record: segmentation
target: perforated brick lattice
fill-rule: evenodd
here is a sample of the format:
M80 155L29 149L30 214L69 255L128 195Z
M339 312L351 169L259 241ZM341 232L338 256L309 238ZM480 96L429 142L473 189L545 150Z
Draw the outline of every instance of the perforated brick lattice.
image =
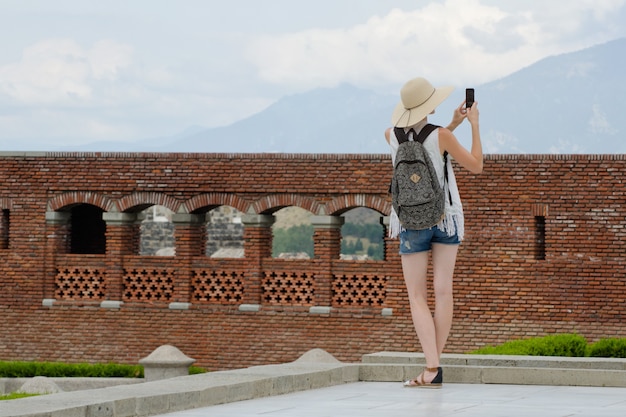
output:
M304 306L309 306L313 305L315 291L314 288L314 275L305 273L300 274L281 272L283 273L270 272L272 273L265 272L262 282L263 294L263 299L267 304L281 305Z
M174 292L174 280L175 272L171 269L132 269L128 270L124 269L124 299L128 301L167 301L171 300Z
M242 301L244 289L244 273L235 271L216 271L208 270L194 271L192 273L192 284L191 289L192 295L192 299L196 301L215 302L225 304L234 304Z
M55 294L56 298L69 300L84 299L100 299L104 297L105 293L105 287L104 272L98 269L84 268L68 268L60 270L57 268L55 280Z
M345 276L347 275L341 275L333 277L332 292L332 304L335 306L383 306L386 296L386 277L359 275Z

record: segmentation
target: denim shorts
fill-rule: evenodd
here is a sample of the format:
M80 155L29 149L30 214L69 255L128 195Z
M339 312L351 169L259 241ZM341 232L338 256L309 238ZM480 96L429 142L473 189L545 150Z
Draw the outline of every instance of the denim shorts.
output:
M431 249L433 243L446 244L461 244L456 233L449 237L446 232L441 230L436 226L430 227L432 228L417 230L405 230L401 232L399 236L400 240L400 248L399 252L401 255L427 251Z

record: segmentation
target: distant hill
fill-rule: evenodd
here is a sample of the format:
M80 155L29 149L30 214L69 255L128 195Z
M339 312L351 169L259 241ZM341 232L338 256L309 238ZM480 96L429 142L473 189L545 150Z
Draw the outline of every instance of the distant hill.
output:
M626 106L626 39L620 39L580 51L546 58L505 78L475 87L481 113L481 125L485 153L626 153L626 119L622 115ZM381 134L390 123L390 114L398 99L397 95L381 95L349 85L342 85L333 89L320 89L283 98L264 111L227 127L206 130L184 137L164 147L171 149L207 152L276 152L299 153L385 153L389 151ZM465 88L458 88L431 118L436 123L447 124L453 108L463 100ZM469 147L469 129L460 128L457 136Z
M396 96L383 96L371 91L345 84L336 88L318 89L305 93L284 97L263 111L229 126L204 130L177 140L174 147L180 151L207 152L255 152L308 153L373 153L388 152L383 137L384 130L387 126L391 107L395 104ZM172 148L171 143L164 148Z
M488 145L486 150L491 153L626 153L626 119L623 115L626 108L626 39L621 39L573 53L550 57L500 80L486 84L478 89L481 113L481 127Z
M502 79L475 87L481 114L481 128L485 153L626 153L626 118L622 116L626 107L626 38L572 53L549 57ZM159 138L128 144L106 144L88 145L76 150L160 151L165 152L240 152L327 153L388 153L383 133L390 123L390 114L399 99L398 95L383 95L349 85L342 85L335 88L319 89L282 98L263 111L226 127L207 129L196 128L171 138ZM446 125L455 106L463 100L465 86L461 86L429 119L436 123ZM463 125L456 133L460 140L469 147L469 128Z

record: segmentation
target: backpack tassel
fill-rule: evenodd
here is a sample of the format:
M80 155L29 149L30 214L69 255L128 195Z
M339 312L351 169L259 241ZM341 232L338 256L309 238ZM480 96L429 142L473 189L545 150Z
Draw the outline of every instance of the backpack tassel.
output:
M394 239L398 237L403 228L402 228L398 217L393 207L391 208L389 228L388 233L388 237Z

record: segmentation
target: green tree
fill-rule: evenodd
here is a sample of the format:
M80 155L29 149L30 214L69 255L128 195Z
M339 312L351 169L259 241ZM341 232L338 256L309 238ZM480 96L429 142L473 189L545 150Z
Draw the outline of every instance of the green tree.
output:
M348 255L365 252L365 246L362 240L367 239L369 242L367 253L370 258L380 260L384 258L383 226L379 224L369 223L345 223L342 227L342 234L341 253Z
M273 234L273 246L272 253L275 258L282 253L287 253L306 252L312 259L314 255L313 234L313 225L300 224L286 229L274 229Z
M367 253L370 258L376 260L383 260L384 258L384 246L381 244L374 245L372 243L368 248L368 249Z

